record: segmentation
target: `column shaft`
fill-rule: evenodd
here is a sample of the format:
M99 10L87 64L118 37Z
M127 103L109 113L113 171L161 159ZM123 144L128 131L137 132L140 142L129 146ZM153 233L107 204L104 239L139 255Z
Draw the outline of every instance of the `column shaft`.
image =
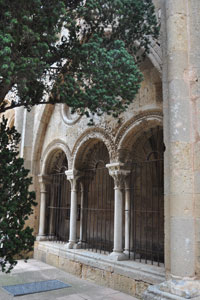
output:
M84 198L84 187L82 183L81 184L81 198L80 213L80 235L79 242L81 243L83 239L83 214Z
M122 191L119 187L115 187L115 199L114 218L114 247L113 251L115 252L122 253L123 251L123 247L122 242L123 244L122 237L122 229L123 223L122 225L123 217L123 198Z
M77 214L77 191L76 189L72 189L71 194L71 201L70 218L70 232L69 243L74 244L76 243L76 235Z
M39 236L44 236L45 234L45 225L46 209L46 196L47 192L43 191L41 192L40 209L40 213L39 230Z
M71 249L73 248L77 248L77 208L78 190L78 178L81 176L77 175L77 170L69 170L64 173L67 175L67 179L70 181L71 187L71 199L70 218L70 224L69 241L67 244L67 248Z
M125 253L128 254L129 254L130 250L130 219L130 189L126 183L125 188Z

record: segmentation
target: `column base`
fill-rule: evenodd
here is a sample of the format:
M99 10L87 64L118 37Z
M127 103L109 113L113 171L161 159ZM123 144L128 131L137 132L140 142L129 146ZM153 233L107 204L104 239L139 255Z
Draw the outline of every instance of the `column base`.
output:
M37 235L36 240L37 241L47 241L47 236L45 235Z
M69 249L80 249L81 248L79 244L78 244L74 242L70 241L66 244L66 248Z
M83 244L80 240L76 245L77 245L77 249L82 249L83 248Z
M131 258L129 259L135 259L133 258L138 259L140 258L140 255L136 253L136 254L133 252L132 251L130 252L127 250L126 249L123 253L126 255L127 259Z
M186 280L182 279L184 280L170 280L162 283L158 285L149 286L148 288L143 295L143 299L146 300L159 300L172 299L176 300L191 299L199 299L200 293L200 281L196 280Z
M109 256L112 260L118 261L127 260L128 259L126 254L125 254L122 252L117 252L113 251Z

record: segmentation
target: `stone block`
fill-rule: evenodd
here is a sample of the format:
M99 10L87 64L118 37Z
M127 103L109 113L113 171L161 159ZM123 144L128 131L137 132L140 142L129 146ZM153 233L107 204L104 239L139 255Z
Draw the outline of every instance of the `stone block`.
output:
M172 155L171 154L170 161L170 166L174 168L175 170L180 169L189 170L193 168L193 159L192 161L193 155L193 146L192 144L187 142L183 142L179 141L180 142L176 142L170 143L170 151Z
M196 170L200 170L200 142L198 142L194 144L194 169Z
M169 109L170 131L169 130L170 137L170 141L173 142L185 142L190 143L194 142L194 137L192 133L191 132L191 114L190 116L191 108L190 103L188 98L187 98L180 100L174 99L173 91L170 91ZM173 155L173 152L169 154Z
M194 173L194 193L196 194L200 194L200 170L196 171Z
M119 290L119 291L127 293L131 295L135 295L136 291L136 285L135 280L131 279L132 278L126 277L112 272L111 277L114 284L113 288Z
M141 299L142 299L141 297L145 291L146 291L149 286L150 285L142 281L136 281L136 285L135 283L136 288L135 292L135 296Z
M56 255L51 253L48 253L46 257L46 263L58 268L59 268L59 256Z
M187 11L187 9L186 2L181 0L169 0L167 1L166 2L166 11L168 15L177 14L179 14L186 15Z
M195 216L197 219L197 221L200 216L200 194L195 194L194 197L195 203L195 207L194 212L195 210Z
M187 18L188 17L183 14L172 14L167 16L167 30L169 33L167 43L168 41L168 50L169 52L174 54L174 52L182 51L187 51L188 49L188 45L187 44L188 40L187 25ZM187 63L183 59L182 64ZM179 59L181 59L181 54Z
M94 268L89 267L91 266L83 265L82 268L82 278L88 280L95 282L97 282L101 285L105 285L105 283L107 279L107 272L100 269Z
M171 274L175 276L184 277L193 277L195 274L195 225L194 218L190 217L171 217L171 236L170 234L171 240L171 249L170 253L171 257Z
M173 217L190 217L188 216L194 217L194 199L192 194L188 194L183 191L183 192L178 195L173 195L173 193L170 197L170 216Z
M81 277L82 271L82 264L62 257L59 257L59 268L65 271L78 277Z
M180 79L175 79L174 76L176 73L174 74L172 71L172 78L173 78L169 83L169 85L170 93L174 92L173 93L173 97L175 100L179 100L179 101L186 98L189 98L189 91L188 86L183 79L183 75L184 69L181 68L183 67L180 67L181 77ZM178 87L180 88L177 88Z
M192 169L188 170L180 169L176 169L172 167L174 166L170 166L170 191L171 195L178 195L180 196L191 195L191 200L192 202L193 192L194 194L193 188L194 174Z

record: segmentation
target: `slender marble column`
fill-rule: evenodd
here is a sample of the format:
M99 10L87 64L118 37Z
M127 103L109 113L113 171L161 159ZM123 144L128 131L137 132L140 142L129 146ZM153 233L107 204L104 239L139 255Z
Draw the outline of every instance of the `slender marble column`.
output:
M79 245L81 246L83 238L83 213L84 197L84 186L82 182L80 182L81 190L81 198L80 213L80 232Z
M127 255L129 255L130 249L130 216L130 182L129 178L126 178L125 183L125 249L124 253Z
M126 255L123 252L123 215L124 211L123 210L123 194L124 180L127 175L130 171L122 170L123 164L119 163L116 163L112 164L106 165L109 170L109 174L113 177L114 181L115 197L114 218L114 247L113 251L110 255L111 258L115 260L122 260L126 259Z
M77 248L77 207L78 189L78 182L79 176L75 175L73 170L70 170L65 172L66 176L67 174L67 178L70 182L71 186L71 199L70 218L70 225L69 242L67 243L67 247L68 249Z
M47 191L47 177L45 176L40 175L39 177L40 189L40 211L39 228L39 232L37 238L38 241L45 240L45 229L46 209Z

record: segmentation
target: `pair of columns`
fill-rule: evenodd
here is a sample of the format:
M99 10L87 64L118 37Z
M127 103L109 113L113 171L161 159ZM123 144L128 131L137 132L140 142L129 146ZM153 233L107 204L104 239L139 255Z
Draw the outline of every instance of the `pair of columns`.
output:
M76 232L77 228L76 224L77 216L77 188L78 180L80 176L79 177L76 171L76 173L71 170L65 172L68 180L70 181L71 187L71 199L70 220L70 232L69 241L67 245L68 248L74 248L76 244ZM49 176L43 175L39 175L40 191L40 211L39 228L39 232L37 238L38 242L46 239L45 230L46 207L47 195L47 185L52 183L49 180ZM82 225L81 223L80 234L80 240L82 237ZM83 201L83 199L80 200ZM83 191L82 194L83 196Z
M127 183L126 179L130 172L130 171L123 169L123 163L114 163L112 164L108 164L107 167L109 171L110 176L112 176L114 180L114 188L115 192L114 201L114 246L113 251L110 255L112 259L117 260L122 260L128 257L124 254L129 254L129 247L130 213L130 190ZM70 226L69 241L66 247L70 249L79 247L79 243L77 244L77 190L78 181L81 176L81 174L73 170L69 170L65 172L67 178L71 184L71 198L70 221ZM46 189L48 182L48 176L39 176L40 188L41 196L40 211L39 234L36 240L45 240L45 223L47 190ZM123 206L123 190L125 184L125 252L123 252L123 215L124 211ZM82 220L83 218L81 209L80 234L80 245L82 240ZM84 193L83 186L81 183L81 207L83 207L83 195Z

